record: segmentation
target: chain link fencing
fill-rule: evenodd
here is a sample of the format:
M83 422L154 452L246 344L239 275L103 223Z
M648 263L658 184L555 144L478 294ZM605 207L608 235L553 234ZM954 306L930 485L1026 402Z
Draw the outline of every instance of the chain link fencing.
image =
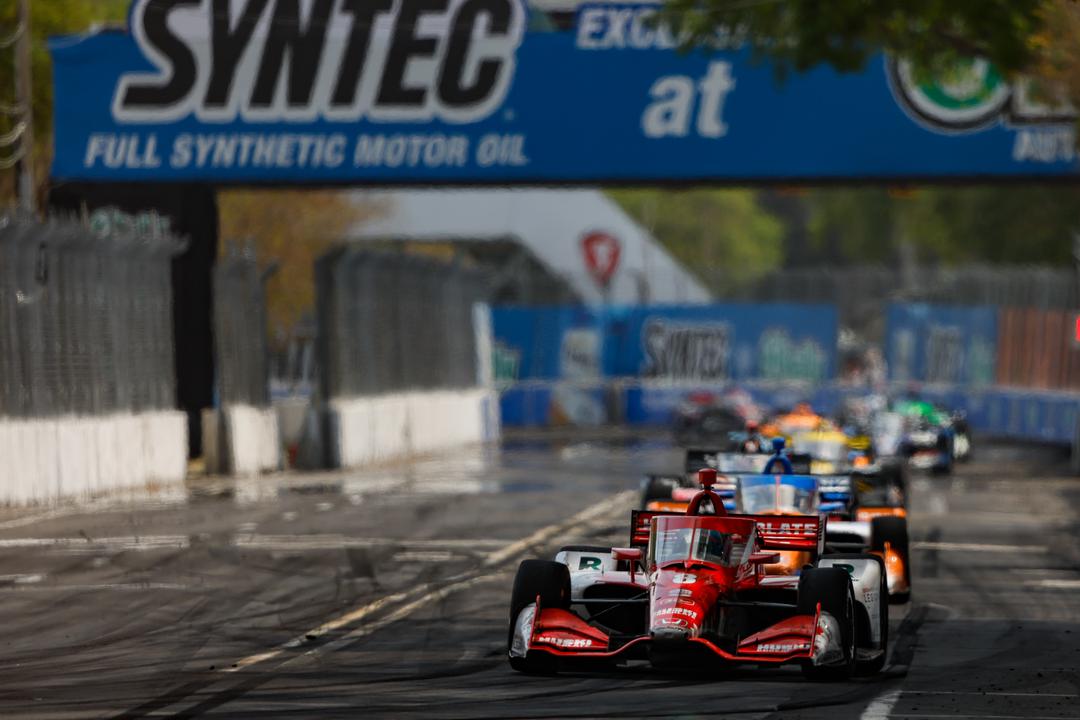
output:
M317 299L319 389L323 398L366 396L399 391L468 388L478 385L473 305L483 299L483 277L471 269L426 258L396 253L382 253L355 246L340 246L318 259L315 270Z
M67 415L99 415L175 408L176 396L171 283L171 259L184 250L186 243L162 230L160 224L92 229L73 219L51 219L43 223L20 213L0 214L0 417L33 418Z
M231 247L225 257L219 260L215 267L213 276L215 352L219 406L246 405L257 407L269 407L271 401L269 351L266 329L267 324L265 283L275 266L261 270L254 252Z

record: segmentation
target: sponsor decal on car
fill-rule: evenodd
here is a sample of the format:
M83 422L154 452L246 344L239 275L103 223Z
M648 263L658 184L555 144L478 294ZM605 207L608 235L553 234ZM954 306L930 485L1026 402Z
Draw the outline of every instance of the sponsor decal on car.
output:
M656 613L659 615L663 615L684 616L696 620L699 616L699 612L685 608L679 607L663 608Z
M787 521L779 523L774 522L762 521L758 521L758 527L761 532L773 535L813 535L817 533L818 529L818 522L815 520L810 522Z
M582 648L588 648L594 645L593 640L584 638L569 638L554 636L540 636L537 640L538 643L543 643L552 645L561 648L573 649Z
M786 653L809 650L810 644L807 642L796 642L794 643L762 643L757 645L755 651L763 653Z

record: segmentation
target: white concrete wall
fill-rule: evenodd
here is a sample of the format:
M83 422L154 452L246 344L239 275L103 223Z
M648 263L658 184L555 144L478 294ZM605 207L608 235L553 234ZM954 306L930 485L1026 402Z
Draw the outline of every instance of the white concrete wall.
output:
M63 417L33 420L0 419L0 505L27 505L86 499L112 491L183 481L187 471L187 418L183 412L164 411L135 414L119 414L101 417Z
M218 474L230 474L236 476L250 476L282 469L282 444L277 411L273 408L260 408L244 405L231 405L222 410L205 410L202 417L204 445L204 456L207 472Z
M498 437L496 392L485 389L403 393L378 396L334 399L329 405L331 456L336 467L355 467L413 456L491 440ZM492 420L492 407L496 418Z
M226 413L232 456L232 471L234 475L251 475L281 470L281 441L277 413L273 408L257 408L249 406L230 406Z

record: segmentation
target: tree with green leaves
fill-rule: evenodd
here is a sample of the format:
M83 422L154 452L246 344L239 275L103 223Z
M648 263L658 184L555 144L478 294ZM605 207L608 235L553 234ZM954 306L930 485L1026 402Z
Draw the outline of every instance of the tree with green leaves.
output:
M883 51L902 56L926 67L973 57L986 58L1007 75L1028 70L1040 57L1050 18L1064 0L830 0L826 3L803 0L667 0L660 17L689 45L708 45L721 37L735 37L748 44L760 58L768 58L781 71L804 71L825 63L843 72L860 70L872 56Z
M973 262L1066 265L1072 262L1072 236L1080 227L1080 190L1069 186L1024 185L1016 186L928 187L894 193L884 188L830 189L813 190L805 196L812 261L839 264L877 263L889 264L898 259L901 243L908 243L921 262L956 264Z
M47 177L52 145L52 74L47 42L51 36L80 33L104 24L123 24L129 0L41 0L30 3L31 15L33 93L33 116L36 138L36 153L39 184ZM14 54L13 49L0 47L0 105L15 105L15 77ZM17 31L18 0L0 0L0 39L11 39ZM0 206L9 203L14 197L14 176L12 171L0 172ZM17 122L17 117L0 113L0 134L9 132Z
M620 189L607 192L621 207L652 233L683 266L708 281L718 269L725 275L749 282L780 266L783 260L784 224L759 204L755 191L705 189L683 190L628 190Z

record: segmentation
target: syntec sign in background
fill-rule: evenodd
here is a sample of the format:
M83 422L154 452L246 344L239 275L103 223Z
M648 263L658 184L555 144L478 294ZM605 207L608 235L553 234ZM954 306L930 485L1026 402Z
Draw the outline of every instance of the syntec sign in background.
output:
M682 180L762 180L994 176L1071 176L1077 171L1070 114L1034 103L1023 87L1010 87L987 65L973 62L952 72L946 82L921 77L882 58L859 74L839 75L825 68L778 83L770 67L753 64L742 50L679 54L674 39L644 22L653 9L641 6L585 6L574 30L563 32L528 32L529 9L514 0L136 0L129 19L133 31L54 40L56 136L55 178L108 181L197 180L226 183L559 182Z

